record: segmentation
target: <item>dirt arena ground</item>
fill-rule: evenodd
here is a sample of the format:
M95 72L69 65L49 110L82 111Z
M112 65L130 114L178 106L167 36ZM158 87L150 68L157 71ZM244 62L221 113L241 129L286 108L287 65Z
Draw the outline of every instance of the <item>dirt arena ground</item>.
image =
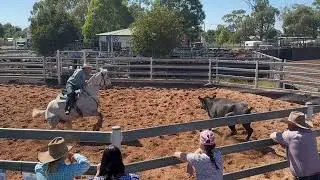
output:
M225 97L245 101L258 112L264 112L299 107L300 105L295 104L272 99L256 95L248 94L222 89L164 89L142 88L113 88L100 93L100 99L102 111L105 117L105 122L103 125L103 130L110 130L112 126L119 125L124 129L131 129L149 127L160 125L187 122L208 118L206 112L200 108L198 96L212 95L216 92L218 97ZM32 119L31 114L33 108L45 108L48 102L53 99L60 90L42 86L20 85L0 85L0 127L5 128L46 128L43 118L38 118ZM176 151L187 151L191 152L197 149L198 145L198 132L188 132L179 134L160 137L141 139L140 146L122 146L125 163L133 162L171 155ZM278 145L270 148L266 148L259 150L254 150L231 154L224 156L224 172L226 173L270 163L277 162L285 159L285 151ZM16 160L37 161L37 151L48 143L48 141L16 140L8 140L0 139L0 159L7 160ZM186 173L186 163L181 165L173 166L139 173L143 179L161 179L165 180L190 179ZM271 120L252 124L254 131L252 139L257 139L268 138L269 134L276 130L284 130L287 126L275 120ZM241 125L237 125L238 135L231 137L224 136L230 132L228 127L218 128L216 133L218 146L242 142L246 135L244 130ZM79 152L88 157L91 163L95 164L99 162L104 146L80 146L75 144L74 152ZM245 179L291 179L290 171L287 169L248 178ZM96 118L85 118L77 120L74 124L74 129L81 130L90 130L95 122ZM22 174L15 172L9 172L9 179L20 179ZM320 126L318 115L314 120L315 129Z

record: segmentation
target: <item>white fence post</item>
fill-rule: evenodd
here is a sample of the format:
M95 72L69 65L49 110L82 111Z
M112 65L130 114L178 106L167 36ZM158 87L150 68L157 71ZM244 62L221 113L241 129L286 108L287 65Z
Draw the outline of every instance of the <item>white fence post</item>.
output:
M116 146L120 149L121 149L121 145L122 137L121 127L119 126L114 126L113 128L112 126L111 142L114 146Z
M150 61L150 80L154 79L153 78L153 59L151 56Z
M99 72L99 60L96 56L96 63L95 61L96 65L96 72Z
M209 60L209 66L208 79L209 82L208 82L211 86L212 82L212 62L210 57Z
M218 84L219 82L218 69L219 65L218 62L218 58L216 58L216 63L215 76L215 84Z
M86 58L86 52L85 51L81 51L83 52L83 64L87 63Z
M255 80L254 87L255 89L258 88L258 82L259 76L258 78L259 66L259 61L257 58L256 62L255 73L255 77L254 82Z
M60 52L61 51L57 50L56 61L57 59L57 73L58 81L58 85L61 85L62 84L61 79L61 65L60 56Z
M313 110L314 106L313 106L312 102L308 102L306 103L307 111L306 117L307 121L311 121L313 114Z

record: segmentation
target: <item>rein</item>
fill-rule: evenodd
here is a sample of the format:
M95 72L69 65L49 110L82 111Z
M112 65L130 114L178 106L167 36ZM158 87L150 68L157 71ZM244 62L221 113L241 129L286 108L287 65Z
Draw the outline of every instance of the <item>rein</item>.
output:
M106 87L107 84L106 83L105 76L102 72L101 74L101 78L99 84L99 88L104 87ZM83 88L83 92L85 92L90 98L96 102L98 108L99 106L100 108L100 103L98 99L96 99L91 95L84 89Z

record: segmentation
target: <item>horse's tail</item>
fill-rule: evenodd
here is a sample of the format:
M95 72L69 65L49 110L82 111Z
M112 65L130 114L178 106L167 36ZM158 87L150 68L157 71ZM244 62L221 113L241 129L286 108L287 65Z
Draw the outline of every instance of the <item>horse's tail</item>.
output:
M45 114L46 110L34 109L33 108L32 117L34 118L42 116L46 115Z

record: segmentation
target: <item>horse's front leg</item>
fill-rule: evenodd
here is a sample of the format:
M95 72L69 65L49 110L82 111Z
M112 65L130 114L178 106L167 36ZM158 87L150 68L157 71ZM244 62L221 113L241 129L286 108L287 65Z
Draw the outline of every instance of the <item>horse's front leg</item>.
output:
M102 128L103 120L104 120L103 116L101 112L97 112L98 120L96 124L94 125L93 130L94 131L98 131Z

